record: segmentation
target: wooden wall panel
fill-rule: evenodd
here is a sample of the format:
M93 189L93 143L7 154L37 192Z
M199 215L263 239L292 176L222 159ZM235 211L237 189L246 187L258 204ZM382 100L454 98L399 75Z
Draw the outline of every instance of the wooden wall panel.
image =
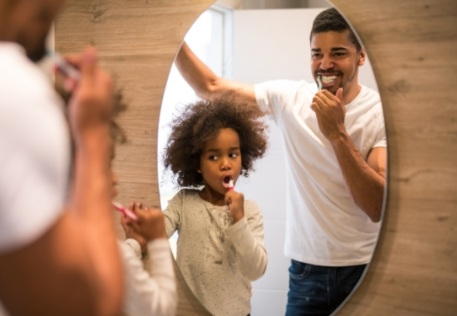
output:
M457 60L454 53L457 48L457 2L449 0L359 1L333 0L333 4L349 19L366 46L381 94L386 120L389 156L387 208L379 242L370 268L360 287L339 314L344 315L453 315L457 312L457 100L453 86L457 79Z
M102 65L113 73L129 109L118 118L128 137L128 142L117 147L114 168L118 178L119 201L127 205L131 200L142 201L147 205L159 205L157 162L157 136L158 122L164 89L173 60L181 42L190 27L196 19L213 1L175 0L171 1L105 0L71 0L63 13L56 22L55 33L56 50L62 53L80 52L86 45L94 45L98 50ZM184 282L178 269L176 269L179 285L178 294L179 298L178 315L206 315L207 313L195 298ZM119 237L123 237L122 228L118 225ZM119 216L115 214L118 221Z
M113 73L122 91L129 108L120 118L120 122L126 131L129 139L127 144L118 146L115 161L115 169L119 178L120 201L127 204L130 199L145 201L148 205L159 205L157 184L156 155L158 120L163 93L173 59L186 32L198 16L210 5L212 1L179 1L99 0L71 0L56 23L56 49L62 53L78 52L88 45L94 45L98 50L103 66Z
M345 315L452 315L457 312L457 95L455 87L457 80L457 3L453 0L351 0L333 0L332 2L352 23L365 45L378 82L385 113L389 147L389 174L385 217L378 245L369 271L358 289L338 314ZM119 178L120 201L127 204L130 199L141 200L150 205L159 205L156 164L157 128L162 96L172 61L185 34L194 21L213 1L209 0L128 0L71 0L56 24L56 49L64 53L80 51L85 45L92 44L97 47L103 64L115 74L130 109L119 118L129 137L129 143L118 147L115 162L115 169ZM204 313L185 286L180 284L180 315L203 315Z

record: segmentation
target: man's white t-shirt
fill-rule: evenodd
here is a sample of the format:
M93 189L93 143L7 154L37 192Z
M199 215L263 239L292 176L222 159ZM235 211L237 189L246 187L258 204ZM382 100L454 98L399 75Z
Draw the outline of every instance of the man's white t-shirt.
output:
M2 170L0 174L0 254L19 249L33 242L46 232L61 214L68 189L70 166L70 137L62 106L62 102L53 88L49 79L37 66L28 60L22 47L14 43L0 42L0 165Z
M320 131L315 113L310 107L313 97L317 91L316 85L303 81L275 80L255 85L256 99L261 108L267 111L280 129L285 150L286 160L286 179L287 183L285 255L294 260L311 264L325 266L344 266L365 264L370 261L376 242L381 223L373 223L369 218L354 202L345 182L335 154L329 142ZM379 93L363 85L360 93L352 102L346 105L345 125L352 140L365 159L373 147L386 147L386 139L382 109Z

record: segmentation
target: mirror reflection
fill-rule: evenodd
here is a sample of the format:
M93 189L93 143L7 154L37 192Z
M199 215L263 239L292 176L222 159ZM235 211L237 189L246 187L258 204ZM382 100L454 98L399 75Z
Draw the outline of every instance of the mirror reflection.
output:
M297 311L309 311L309 315L330 315L348 295L359 280L371 258L379 232L386 175L386 139L381 104L376 84L365 51L357 46L357 40L341 19L342 30L336 23L339 16L330 10L328 18L322 15L310 39L314 19L325 9L237 10L231 11L215 5L200 17L188 34L176 61L169 78L160 117L159 144L159 171L163 169L162 155L170 132L168 125L174 115L178 115L185 105L218 92L236 88L240 95L268 112L269 144L266 156L258 162L248 178L239 177L235 189L259 205L264 220L265 244L268 255L268 265L265 274L253 284L253 294L251 300L251 313L262 315L297 315ZM162 177L160 189L162 208L166 207L169 201L178 191L168 176ZM201 83L207 81L213 82L215 91L208 91ZM303 306L299 296L305 296L313 306ZM334 289L331 293L314 289L323 287ZM329 296L336 298L330 306L326 303ZM179 77L180 72L186 80Z

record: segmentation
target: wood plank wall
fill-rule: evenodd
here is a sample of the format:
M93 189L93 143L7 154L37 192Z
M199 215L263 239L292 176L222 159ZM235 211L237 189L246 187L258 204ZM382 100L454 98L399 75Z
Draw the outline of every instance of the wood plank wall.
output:
M457 311L457 99L454 87L457 77L457 2L450 0L419 0L355 1L333 0L333 4L350 20L367 48L380 91L385 114L389 151L389 174L386 215L375 256L368 274L355 294L342 310L341 315L455 315Z
M197 17L212 4L212 0L201 1L189 0L105 0L69 0L64 12L56 22L55 31L55 40L56 50L62 53L80 52L86 45L94 45L98 50L102 65L113 73L119 86L123 92L124 99L128 106L128 110L120 116L119 121L127 134L128 142L124 145L117 146L114 167L118 180L118 200L127 206L131 200L142 201L147 205L159 205L157 162L157 140L158 122L164 89L174 57L184 36ZM175 269L180 284L178 294L179 298L178 315L208 315L183 281L178 269ZM124 235L120 224L118 230L120 238Z
M378 246L369 270L359 288L337 315L455 315L457 311L457 95L455 87L457 80L457 2L453 0L332 0L333 4L351 21L365 45L376 76L384 107L389 147L389 175L385 217ZM69 0L65 11L56 23L56 49L63 53L79 51L90 43L98 48L103 65L115 74L130 109L119 118L129 137L129 143L118 147L114 167L119 179L119 200L126 204L131 200L140 200L149 205L159 205L156 149L158 120L163 92L171 65L180 43L192 23L213 1L209 0L103 0ZM186 287L181 283L179 315L205 315Z

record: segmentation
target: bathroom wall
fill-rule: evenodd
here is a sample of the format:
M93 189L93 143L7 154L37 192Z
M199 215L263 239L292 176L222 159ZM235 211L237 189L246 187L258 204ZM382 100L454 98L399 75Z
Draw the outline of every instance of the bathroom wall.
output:
M375 73L385 112L389 145L389 181L386 204L387 211L375 256L367 275L360 287L338 315L454 315L457 308L457 213L457 95L454 90L457 79L457 2L450 0L351 0L332 0L355 27L366 46ZM213 1L207 0L142 1L138 0L69 0L66 11L56 23L56 47L61 53L78 51L88 44L93 44L98 48L103 65L116 74L130 108L120 119L130 138L129 143L118 148L115 165L120 182L120 201L127 204L130 199L143 200L150 205L158 205L156 158L157 125L162 95L170 67L182 39L192 23ZM180 315L204 315L198 305L180 285Z
M255 83L276 79L285 79L313 81L310 69L310 60L309 35L314 17L323 9L280 9L258 10L238 10L234 12L233 23L233 79L240 82ZM264 217L265 235L265 241L269 260L267 270L264 276L253 284L252 315L272 316L284 315L287 300L289 259L283 255L283 251L285 231L285 201L286 197L285 178L285 159L279 133L274 123L269 120L269 148L265 157L256 163L256 171L247 178L240 178L237 184L237 190L243 192L247 198L254 200L260 205ZM369 61L360 70L360 81L371 88L378 90Z

